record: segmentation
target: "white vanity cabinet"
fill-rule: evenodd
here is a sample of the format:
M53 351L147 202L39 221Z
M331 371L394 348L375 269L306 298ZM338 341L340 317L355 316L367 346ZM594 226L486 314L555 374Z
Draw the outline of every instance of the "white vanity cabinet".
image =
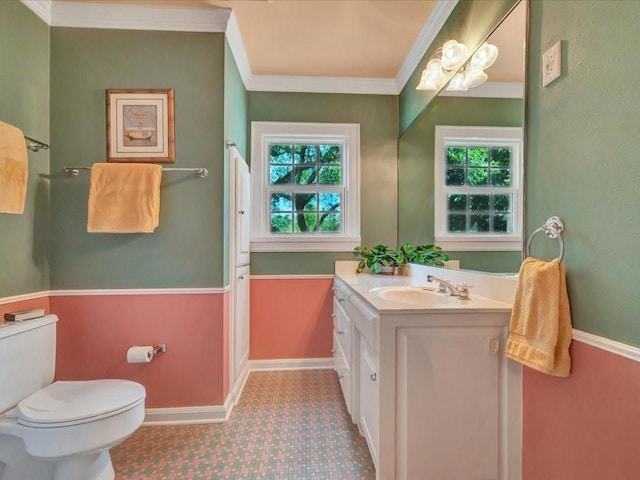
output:
M334 307L334 324L336 329L341 328L343 318L349 319L351 343L350 356L345 354L340 335L336 335L336 371L347 373L349 386L343 389L345 400L354 420L367 441L375 467L377 480L409 480L424 479L455 480L514 480L518 465L508 465L508 425L505 362L503 350L510 313L507 308L488 308L484 311L460 308L381 308L337 276L334 283Z

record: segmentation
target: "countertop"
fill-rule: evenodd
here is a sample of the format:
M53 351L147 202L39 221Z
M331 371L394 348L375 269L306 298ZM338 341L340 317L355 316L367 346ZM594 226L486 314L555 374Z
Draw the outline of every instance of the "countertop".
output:
M464 300L437 292L437 283L428 283L419 278L426 278L426 275L417 276L385 275L377 275L366 273L356 274L354 262L336 262L335 276L341 280L357 294L364 301L380 313L441 313L454 311L475 312L510 312L512 305L498 300L476 294L471 290L469 300ZM426 290L425 298L432 298L434 305L424 305L381 298L380 293L386 286L398 290ZM442 269L438 269L433 275L441 274ZM458 271L457 275L465 276Z

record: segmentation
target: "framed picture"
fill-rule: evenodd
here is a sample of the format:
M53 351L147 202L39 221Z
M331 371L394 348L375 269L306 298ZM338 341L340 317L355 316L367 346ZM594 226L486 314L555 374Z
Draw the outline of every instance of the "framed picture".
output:
M106 89L106 123L107 145L107 162L140 162L171 163L175 161L174 117L174 89Z

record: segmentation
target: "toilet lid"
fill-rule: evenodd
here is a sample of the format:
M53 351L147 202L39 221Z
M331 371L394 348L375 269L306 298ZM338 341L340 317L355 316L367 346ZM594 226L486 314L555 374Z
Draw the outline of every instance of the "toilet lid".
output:
M103 418L127 409L141 402L145 397L145 390L143 386L135 382L124 380L106 379L104 380L76 381L59 381L51 384L35 393L18 403L18 423L29 426L48 427L82 423L98 417Z

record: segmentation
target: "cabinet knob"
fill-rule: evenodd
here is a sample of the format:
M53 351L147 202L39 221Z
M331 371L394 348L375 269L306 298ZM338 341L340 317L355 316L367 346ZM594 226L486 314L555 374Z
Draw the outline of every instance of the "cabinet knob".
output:
M376 381L377 379L377 375L374 371L373 373L371 373L370 377L372 381Z
M339 330L337 330L337 332L339 335L343 335L345 332L345 330L341 329Z
M238 278L239 280L243 280L245 277L244 275L239 275Z
M338 376L339 380L343 379L345 376L345 374L341 374Z
M245 213L245 211L244 210L240 210L237 212L241 215L244 215Z

